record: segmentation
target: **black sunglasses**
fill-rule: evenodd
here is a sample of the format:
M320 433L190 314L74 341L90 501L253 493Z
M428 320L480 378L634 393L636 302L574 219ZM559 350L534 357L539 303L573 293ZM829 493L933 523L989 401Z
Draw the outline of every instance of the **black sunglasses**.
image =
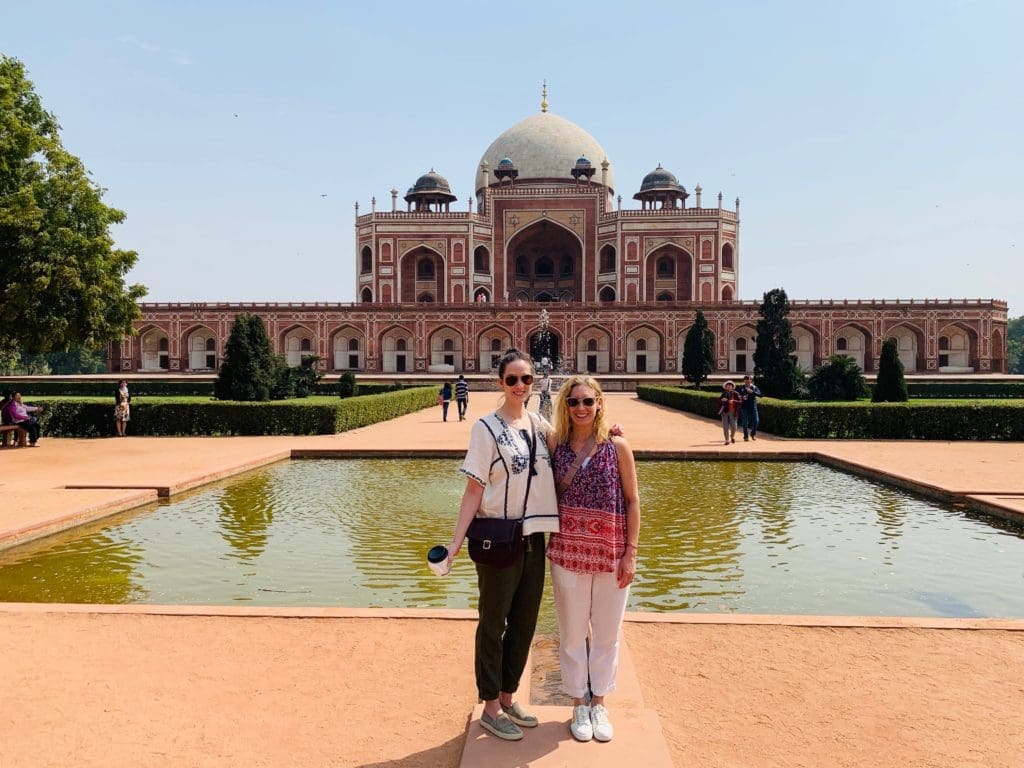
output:
M597 401L592 397L579 398L571 397L567 397L566 400L567 405L571 408L577 407L581 404L587 407L593 407Z
M504 379L504 384L509 387L514 387L520 380L525 385L531 385L534 380L534 376L530 374L525 374L521 376L513 375L506 375Z

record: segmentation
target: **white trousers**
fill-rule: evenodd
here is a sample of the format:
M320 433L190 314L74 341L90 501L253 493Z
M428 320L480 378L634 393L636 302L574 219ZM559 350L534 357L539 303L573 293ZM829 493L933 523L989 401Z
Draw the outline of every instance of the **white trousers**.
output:
M574 698L584 698L588 690L595 696L603 696L614 690L621 627L629 594L629 587L621 589L617 586L617 573L582 574L573 572L551 562L552 584L560 631L560 645L559 654L564 693ZM587 644L588 634L590 638L589 654Z

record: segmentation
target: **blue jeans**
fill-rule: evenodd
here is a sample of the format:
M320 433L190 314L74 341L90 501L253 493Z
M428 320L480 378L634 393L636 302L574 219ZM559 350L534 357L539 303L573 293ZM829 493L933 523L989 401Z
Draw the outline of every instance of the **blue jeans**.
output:
M749 436L756 436L759 423L759 415L757 409L743 409L741 412L741 420L745 439Z

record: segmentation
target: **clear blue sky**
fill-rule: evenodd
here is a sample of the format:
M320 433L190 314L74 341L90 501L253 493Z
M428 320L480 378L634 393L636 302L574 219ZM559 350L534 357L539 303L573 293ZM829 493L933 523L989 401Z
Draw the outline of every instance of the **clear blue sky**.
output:
M538 110L542 78L549 81L551 110L590 131L609 153L625 203L656 163L671 169L690 190L699 182L709 203L721 189L728 204L741 197L740 298L750 299L781 285L792 298L1005 298L1014 316L1024 313L1024 162L1021 145L1024 122L1024 2L1002 2L612 2L426 3L228 2L173 1L8 3L0 25L0 51L23 60L46 107L60 118L64 141L108 191L105 199L129 216L115 232L118 245L140 252L130 279L149 286L148 300L354 300L354 201L367 211L371 195L389 209L392 185L403 191L432 166L448 177L461 202L471 194L479 156L499 133Z

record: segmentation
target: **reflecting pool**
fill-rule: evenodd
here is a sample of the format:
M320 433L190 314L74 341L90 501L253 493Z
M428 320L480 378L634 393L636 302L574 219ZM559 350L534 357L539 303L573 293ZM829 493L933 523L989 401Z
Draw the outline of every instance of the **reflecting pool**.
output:
M245 474L213 486L0 553L0 601L124 603L473 607L476 574L465 553L447 578L435 578L423 560L428 546L448 541L464 485L456 460L317 460L285 462ZM632 610L804 614L975 617L1024 617L1024 534L1020 527L919 498L894 488L811 463L647 461L638 464L643 519L638 574L630 600Z

